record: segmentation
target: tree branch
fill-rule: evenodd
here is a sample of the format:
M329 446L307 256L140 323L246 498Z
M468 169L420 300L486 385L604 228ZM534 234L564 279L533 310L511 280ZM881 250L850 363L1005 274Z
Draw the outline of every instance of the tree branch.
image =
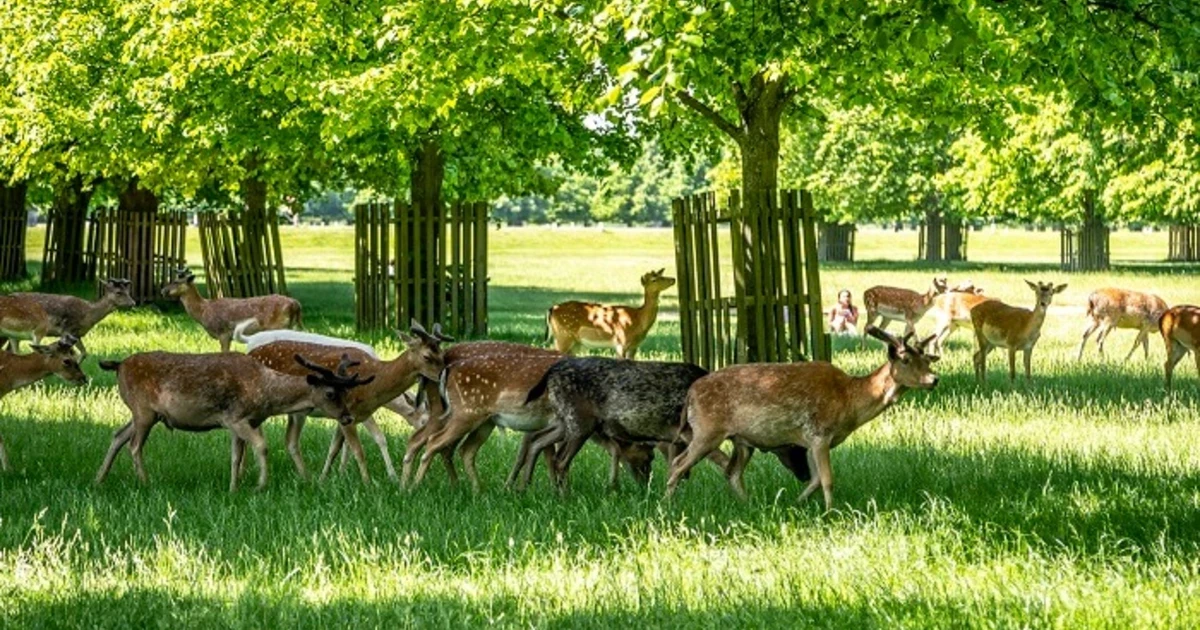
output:
M740 142L744 134L741 128L729 121L719 113L687 92L680 90L675 92L675 96L686 106L702 116L736 141Z
M1144 25L1155 31L1160 30L1160 25L1146 17L1144 13L1140 10L1122 6L1115 2L1108 0L1091 0L1087 6L1110 11L1129 14L1135 21Z

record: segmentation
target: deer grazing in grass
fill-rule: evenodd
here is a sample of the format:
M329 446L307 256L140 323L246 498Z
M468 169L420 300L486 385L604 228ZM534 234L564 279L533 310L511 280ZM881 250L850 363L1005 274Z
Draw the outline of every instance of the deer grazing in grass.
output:
M905 334L915 335L915 325L932 306L935 297L947 291L947 281L944 275L933 278L929 289L923 294L908 289L886 286L874 286L863 293L863 304L867 314L865 326L873 326L876 318L880 318L879 328L885 330L892 320L905 322ZM860 346L865 345L865 335L860 340Z
M41 293L18 293L13 295L31 300L39 304L49 316L50 322L49 335L56 336L71 335L78 340L76 344L83 358L88 355L82 339L92 328L114 311L120 308L130 308L137 305L129 292L131 284L129 280L111 278L104 282L102 298L93 302L75 296Z
M1149 359L1149 335L1159 331L1159 320L1168 307L1165 301L1156 295L1114 288L1104 288L1092 292L1088 297L1086 316L1089 322L1083 333L1078 352L1077 361L1082 359L1086 343L1094 332L1099 353L1103 355L1106 338L1114 328L1127 328L1139 330L1138 334L1124 360L1128 362L1140 343L1143 348L1145 357Z
M1067 288L1066 283L1056 286L1052 283L1033 283L1026 280L1027 284L1036 295L1036 304L1032 310L1008 305L998 300L988 300L977 305L970 311L978 349L974 355L974 369L979 383L986 382L987 358L993 348L1002 347L1008 349L1010 382L1016 379L1015 361L1018 350L1023 352L1025 375L1027 380L1031 378L1031 357L1033 349L1039 339L1047 310L1054 296Z
M1195 355L1198 373L1200 370L1200 307L1189 305L1179 305L1165 310L1159 321L1159 328L1166 346L1167 356L1165 364L1165 389L1171 391L1173 371L1178 362L1190 351Z
M817 361L787 364L747 364L727 367L695 381L688 392L680 433L691 433L686 451L673 460L668 478L667 495L671 497L679 481L698 461L730 439L735 446L727 474L732 490L740 497L746 497L741 476L755 449L774 450L789 447L807 448L808 467L817 472L799 497L801 501L821 487L827 510L832 508L833 478L829 452L862 425L879 415L910 389L932 389L939 381L931 366L939 357L924 353L933 336L910 346L911 334L900 340L871 325L865 332L887 343L888 361L865 377L852 377L830 363Z
M29 339L37 345L43 337L49 335L53 326L48 313L39 303L27 297L11 295L9 296L0 296L0 337L6 338L0 341L0 347L6 342L13 353L19 352L20 340Z
M370 482L364 451L357 433L357 425L362 424L372 436L382 454L389 478L395 481L397 477L385 436L373 419L373 414L380 408L394 403L422 377L436 381L444 366L443 352L440 344L452 339L441 334L440 326L435 325L432 334L414 320L411 326L412 336L400 335L406 349L400 356L389 361L376 360L362 350L288 340L280 340L253 349L248 356L266 366L285 373L298 374L301 370L290 361L293 354L301 354L314 364L327 367L337 365L344 354L361 364L358 369L359 375L373 379L371 384L356 388L348 393L345 401L352 421L341 425L340 431L335 432L321 474L321 480L327 476L334 459L346 443L357 462L364 483ZM288 451L300 475L306 478L307 474L300 448L300 435L309 412L298 410L290 414L286 436Z
M317 365L296 354L290 358L304 368L305 375L287 374L267 367L249 356L236 353L202 354L183 354L149 352L131 355L122 361L100 361L101 369L117 372L118 393L132 414L132 419L117 431L96 478L97 485L105 479L118 452L128 443L137 476L144 483L149 482L142 461L142 449L151 428L160 421L172 429L199 432L225 427L232 433L230 492L236 491L247 442L254 450L259 470L258 489L264 488L267 482L266 440L259 426L271 416L317 409L345 425L355 421L346 404L347 393L372 382L375 377L362 378L346 371L357 364L343 356L336 371Z
M647 336L657 317L661 293L675 284L675 279L663 275L665 268L642 275L641 282L645 293L642 307L613 306L587 302L571 301L555 305L547 313L548 336L553 336L555 348L560 352L570 353L579 345L591 347L613 347L619 357L631 359L635 357L638 348Z
M519 465L530 448L534 432L544 429L553 418L553 411L544 399L526 405L528 394L541 380L549 368L563 358L562 353L501 342L481 342L466 356L459 356L448 362L441 378L441 394L446 400L446 415L435 424L426 424L436 430L424 436L414 435L410 442L410 453L425 448L412 485L413 489L420 484L434 457L454 451L460 444L464 467L475 491L479 491L480 483L475 466L475 454L497 426L526 433L507 484L511 486L519 471ZM641 483L648 481L653 455L653 446L622 444L596 436L597 442L609 452L611 459L609 486L615 488L618 483L620 462L628 464L631 474ZM411 457L406 454L404 480Z
M231 298L203 299L194 283L195 277L187 268L180 268L176 274L176 278L162 289L162 296L180 299L188 315L198 322L210 336L219 341L222 352L228 352L236 325L248 319L254 319L258 330L269 330L285 328L299 328L302 324L301 304L293 298L277 295L248 298Z
M0 350L0 399L15 390L39 381L52 374L73 385L84 385L89 381L81 369L76 356L74 346L77 341L72 335L66 335L50 346L33 345L33 353L26 355L18 355ZM0 437L0 470L9 470L9 462L3 439Z
M962 291L956 287L945 293L936 296L929 311L935 321L934 330L934 340L931 348L934 354L942 354L945 341L958 327L971 327L971 310L979 304L991 299L983 295L981 289L976 288L972 285L969 291Z

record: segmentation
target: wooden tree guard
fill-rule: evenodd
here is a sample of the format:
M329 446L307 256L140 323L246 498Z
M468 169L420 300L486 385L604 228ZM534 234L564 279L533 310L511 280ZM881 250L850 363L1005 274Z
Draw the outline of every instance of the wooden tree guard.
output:
M819 227L818 252L820 262L850 262L854 260L854 252L856 237L856 226L852 224L844 224L821 222Z
M185 251L187 218L184 212L171 212L163 213L121 208L99 208L94 217L96 252L95 264L98 295L102 290L101 282L110 277L125 278L131 281L130 295L141 304L161 299L161 287L172 279L175 270L186 263Z
M359 329L373 329L391 326L406 329L410 320L415 319L427 327L438 321L452 334L465 337L478 337L487 335L487 226L488 205L481 202L460 202L434 213L416 211L410 204L398 201L393 203L373 203L356 206L355 267L356 319Z
M11 184L0 181L0 280L23 280L27 277L26 252L27 211L26 206L26 184L22 182Z
M197 215L203 262L210 297L248 297L275 294L287 294L287 290L278 225L278 215L274 209L247 211L236 213L208 212Z
M967 257L967 245L968 237L962 219L955 217L948 217L938 210L928 210L923 221L919 224L918 235L918 260L933 262L965 261Z
M713 192L679 199L673 201L674 234L679 295L683 359L711 370L757 357L757 361L780 362L814 359L827 360L831 357L830 340L825 330L820 288L816 230L811 195L806 191L783 191L778 199L771 193L744 205L736 192L722 206ZM729 260L720 253L721 231L727 231L734 245ZM726 266L732 261L734 296L728 296ZM754 327L747 324L752 318L758 323Z
M1078 229L1063 226L1060 231L1061 268L1065 271L1098 271L1108 269L1110 264L1110 251L1109 244L1110 230L1095 210L1095 191L1086 191L1084 197L1084 222Z
M1192 225L1172 225L1169 229L1169 243L1168 260L1174 262L1195 262L1200 261L1200 224Z
M99 234L96 217L87 217L87 203L56 204L49 210L41 274L41 285L45 287L61 284L68 284L95 281L97 276L97 258L99 243Z
M943 260L955 262L967 261L968 232L962 219L957 217L951 217L943 219Z

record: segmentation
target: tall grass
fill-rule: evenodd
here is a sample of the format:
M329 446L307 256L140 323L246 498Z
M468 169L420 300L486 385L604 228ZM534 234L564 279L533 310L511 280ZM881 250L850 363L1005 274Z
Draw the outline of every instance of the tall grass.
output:
M993 295L1018 304L1033 304L1022 277L1069 283L1067 292L1057 297L1034 355L1034 381L1010 385L996 352L989 382L980 388L971 376L969 335L957 333L938 366L944 378L937 391L912 393L834 451L836 510L825 515L819 501L797 504L798 487L771 457L757 457L747 471L748 502L735 502L715 468L701 465L672 501L661 500L663 461L650 487L605 491L605 455L585 448L573 470L571 494L559 500L541 476L528 494L508 493L499 485L515 453L516 435L495 434L479 455L484 492L450 487L436 466L428 482L410 495L386 482L381 459L367 446L375 484L365 488L352 473L316 485L299 481L284 450L279 422L267 423L272 478L265 492L227 494L227 434L183 434L156 427L145 450L151 484L139 486L124 455L103 487L90 485L114 429L127 419L110 374L86 362L92 385L78 389L50 380L0 400L0 427L16 469L0 476L0 622L7 626L459 626L466 625L604 627L634 623L658 626L712 626L1195 627L1200 620L1200 439L1196 373L1184 367L1174 396L1161 394L1162 342L1153 340L1151 359L1119 363L1134 333L1114 332L1105 361L1090 346L1083 362L1073 360L1087 291L1108 284L1158 290L1170 303L1200 300L1194 272L1160 265L1132 265L1107 274L1064 275L1054 270L1057 235L1019 232L972 233L971 255L978 260L1006 260L937 269L907 261L917 249L912 233L862 232L858 242L863 263L825 268L822 289L829 302L843 285L860 292L875 283L923 288L935 271L973 280ZM674 266L669 230L504 229L491 234L491 325L496 337L537 343L546 307L568 296L627 302L640 300L637 279L647 269ZM305 324L320 332L353 336L351 231L344 229L284 229L289 285L305 306ZM146 307L113 315L90 334L87 345L100 358L144 350L215 351L218 345L177 309ZM864 373L884 358L880 345L838 338L836 362L850 372ZM649 357L679 358L674 291L648 344ZM1114 241L1114 258L1157 259L1166 248L1161 234L1121 234ZM302 440L310 465L322 457L333 427L314 420ZM408 437L403 423L389 414L382 422L397 452ZM398 346L383 333L362 335L392 357Z

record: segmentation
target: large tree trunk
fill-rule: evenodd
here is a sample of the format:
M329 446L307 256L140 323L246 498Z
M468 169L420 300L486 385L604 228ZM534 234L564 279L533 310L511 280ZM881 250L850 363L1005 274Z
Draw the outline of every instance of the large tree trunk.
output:
M936 206L936 200L925 210L925 217L921 225L920 246L920 257L927 262L941 262L943 258L943 218L941 212Z
M25 246L26 242L27 212L26 203L27 184L23 181L12 183L0 179L0 280L24 280L27 275Z
M1076 271L1095 271L1108 270L1110 261L1109 252L1109 229L1096 209L1095 204L1096 191L1088 190L1083 194L1084 218L1082 226L1076 230L1064 230L1062 236L1062 266L1065 270Z
M405 309L427 327L443 319L446 288L443 278L438 277L439 254L445 228L443 220L442 190L445 176L445 157L435 136L427 136L420 143L411 157L410 192L412 223L408 232L410 241L400 244L406 255L410 278L418 279L408 294L410 302ZM400 322L401 327L408 322Z
M42 270L42 285L58 283L78 283L95 280L95 269L85 255L87 247L86 239L87 212L94 191L85 189L83 177L76 176L67 184L56 191L50 219L49 234L46 244L47 249L53 247L55 255L52 260L48 254L43 257L46 262Z
M944 231L943 239L944 251L943 260L950 262L961 262L967 260L967 231L963 219L959 217L944 217L943 221Z

